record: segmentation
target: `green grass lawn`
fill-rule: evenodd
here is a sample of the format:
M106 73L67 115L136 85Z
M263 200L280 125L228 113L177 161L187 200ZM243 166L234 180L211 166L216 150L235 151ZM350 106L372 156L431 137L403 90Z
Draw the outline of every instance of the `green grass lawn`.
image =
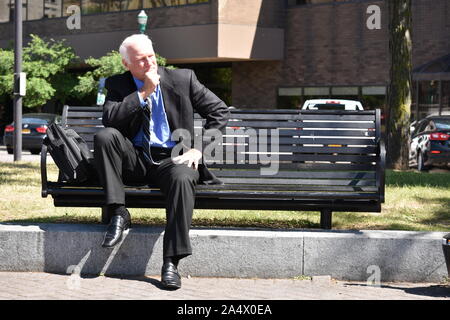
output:
M333 214L333 229L369 229L431 231L450 231L450 173L420 173L413 171L400 172L388 170L386 178L386 200L381 213L367 213L337 212ZM29 162L7 163L0 163L0 222L40 222L63 223L100 223L101 210L97 208L82 208L54 207L51 196L42 199L40 191L40 171L39 164ZM193 226L219 226L274 228L319 228L320 212L278 211L219 210L195 210L193 218ZM131 212L134 224L151 225L163 225L165 220L164 209L135 209L131 208ZM48 175L50 181L55 181L57 176L57 167L50 164Z

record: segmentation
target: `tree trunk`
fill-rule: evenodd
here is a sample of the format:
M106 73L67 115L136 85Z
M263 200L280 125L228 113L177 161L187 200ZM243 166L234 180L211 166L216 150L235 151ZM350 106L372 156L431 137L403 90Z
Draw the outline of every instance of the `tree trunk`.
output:
M411 86L412 82L411 75L412 66L411 57L411 0L386 0L389 13L389 45L391 61L390 74L390 81L388 91L388 113L387 117L388 121L387 132L387 157L388 167L396 169L408 169L408 143L410 116L411 100Z

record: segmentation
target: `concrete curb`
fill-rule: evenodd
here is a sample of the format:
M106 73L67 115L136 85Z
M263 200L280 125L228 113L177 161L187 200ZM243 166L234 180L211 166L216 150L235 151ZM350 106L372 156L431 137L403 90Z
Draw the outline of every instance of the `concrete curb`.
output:
M318 230L284 231L271 231L232 229L192 229L190 233L194 254L181 262L179 268L183 276L258 278L290 278L304 275L309 276L329 275L333 278L340 280L367 281L439 282L448 275L442 249L442 239L446 232L373 231L322 231ZM0 271L21 271L118 275L159 275L162 262L162 228L138 226L127 231L122 242L113 249L105 249L100 247L106 227L101 225L59 224L34 224L24 225L5 223L0 225Z

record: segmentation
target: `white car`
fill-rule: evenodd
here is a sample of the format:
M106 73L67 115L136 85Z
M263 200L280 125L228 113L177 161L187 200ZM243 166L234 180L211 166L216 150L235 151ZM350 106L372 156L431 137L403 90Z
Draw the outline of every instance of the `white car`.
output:
M331 99L314 99L305 101L301 109L304 110L342 110L351 111L364 110L361 102L354 100L335 99L329 98Z

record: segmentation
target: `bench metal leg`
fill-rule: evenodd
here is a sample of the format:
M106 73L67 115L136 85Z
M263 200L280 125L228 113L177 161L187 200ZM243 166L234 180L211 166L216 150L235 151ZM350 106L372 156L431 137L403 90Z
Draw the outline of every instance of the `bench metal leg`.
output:
M323 229L332 229L332 213L331 209L323 209L321 210L320 227Z
M102 224L109 224L111 218L108 213L107 208L105 205L103 208L102 206L102 215L101 220Z

